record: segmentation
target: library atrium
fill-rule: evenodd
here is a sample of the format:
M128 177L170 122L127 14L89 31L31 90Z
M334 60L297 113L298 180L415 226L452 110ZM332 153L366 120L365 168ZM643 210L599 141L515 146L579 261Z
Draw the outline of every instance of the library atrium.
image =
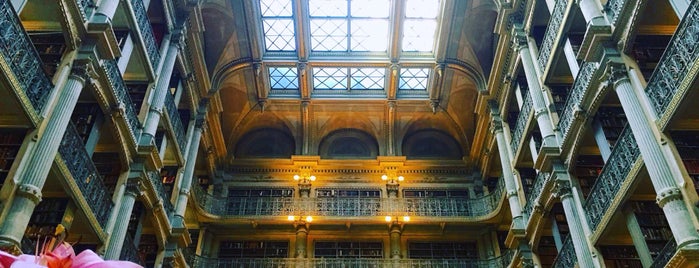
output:
M13 254L34 254L57 233L78 253L89 248L107 260L125 260L152 267L699 267L699 79L699 1L677 0L3 0L0 9L0 249Z

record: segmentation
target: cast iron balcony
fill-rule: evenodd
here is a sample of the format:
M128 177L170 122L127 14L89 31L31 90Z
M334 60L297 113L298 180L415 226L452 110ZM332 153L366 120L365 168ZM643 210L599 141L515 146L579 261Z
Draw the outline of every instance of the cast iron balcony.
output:
M135 143L141 127L141 124L138 118L132 101L118 68L116 60L103 61L103 68L111 84L112 89L111 91L118 104L118 109L123 109L123 117Z
M512 133L511 147L512 151L515 155L519 147L525 133L527 124L529 120L532 109L532 100L531 95L527 93L525 99L519 114L517 120L515 127Z
M183 125L180 117L179 112L174 102L174 97L168 92L166 95L165 103L165 107L167 111L167 117L169 121L175 136L178 147L183 156L186 156L185 150L186 144L185 133Z

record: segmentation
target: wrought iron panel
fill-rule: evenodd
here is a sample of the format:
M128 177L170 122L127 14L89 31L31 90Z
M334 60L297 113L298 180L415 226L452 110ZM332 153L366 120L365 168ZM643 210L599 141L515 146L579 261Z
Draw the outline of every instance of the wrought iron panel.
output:
M141 36L145 45L145 49L153 69L155 69L155 66L159 64L160 57L158 49L151 24L148 18L147 11L143 4L143 0L131 0L133 11L135 15L137 24L139 29L141 33Z
M157 171L149 171L147 174L149 179L153 185L154 188L158 195L162 200L163 205L166 212L167 213L174 211L174 208L170 200L169 194L165 190L162 182L162 178Z
M566 238L558 255L554 261L553 268L566 268L575 267L577 260L574 250L574 246L573 246L571 237L570 235Z
M599 69L599 63L593 62L585 62L582 66L569 93L562 113L559 121L558 126L564 138L566 136L575 117L575 112L581 105L583 99L589 90L591 81L594 74Z
M568 6L568 0L557 0L554 7L552 14L545 32L544 38L539 52L538 61L540 69L543 73L551 55L554 53L553 48L555 44L558 33L562 25L564 16Z
M539 198L544 187L550 179L549 173L545 172L539 172L536 177L533 185L530 192L529 196L527 196L527 202L524 208L525 212L531 215L532 210L535 203L538 198Z
M112 60L110 61L103 61L103 67L106 73L107 77L111 83L112 89L111 91L124 110L125 115L124 118L128 127L129 127L132 137L135 141L141 126L141 124L138 118L130 95L117 66L116 60Z
M529 119L529 115L531 114L532 110L532 99L531 94L527 94L525 100L521 108L515 127L514 131L512 133L511 148L513 152L517 152L521 142L525 135L525 128L527 124Z
M174 132L177 143L183 156L185 155L186 144L185 131L181 119L179 112L174 102L174 97L168 92L166 93L165 106L167 111L168 117Z
M675 239L673 238L674 239L670 239L660 252L658 253L650 267L651 268L659 268L666 267L666 264L671 260L674 255L675 254L677 245Z

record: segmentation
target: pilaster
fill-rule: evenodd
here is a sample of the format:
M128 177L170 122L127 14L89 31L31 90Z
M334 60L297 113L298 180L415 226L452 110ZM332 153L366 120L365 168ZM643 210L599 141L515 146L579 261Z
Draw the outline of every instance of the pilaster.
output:
M130 177L125 184L125 191L118 208L119 210L116 222L121 223L116 225L108 241L108 244L105 250L104 258L110 260L117 260L120 256L125 238L127 234L128 223L133 210L134 204L138 196L142 194L139 182L140 178L137 177ZM137 176L142 174L136 173Z

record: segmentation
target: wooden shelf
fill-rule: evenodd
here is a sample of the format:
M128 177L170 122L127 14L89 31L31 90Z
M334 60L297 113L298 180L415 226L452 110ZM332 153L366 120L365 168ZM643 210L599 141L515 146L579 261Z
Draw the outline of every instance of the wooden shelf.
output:
M246 241L221 241L219 245L219 252L218 257L221 258L284 258L288 257L289 251L289 241L256 241L248 240Z
M316 241L314 245L314 257L317 258L383 258L383 246L382 242L376 241Z
M409 258L418 259L478 259L478 252L476 242L409 242L408 248Z

